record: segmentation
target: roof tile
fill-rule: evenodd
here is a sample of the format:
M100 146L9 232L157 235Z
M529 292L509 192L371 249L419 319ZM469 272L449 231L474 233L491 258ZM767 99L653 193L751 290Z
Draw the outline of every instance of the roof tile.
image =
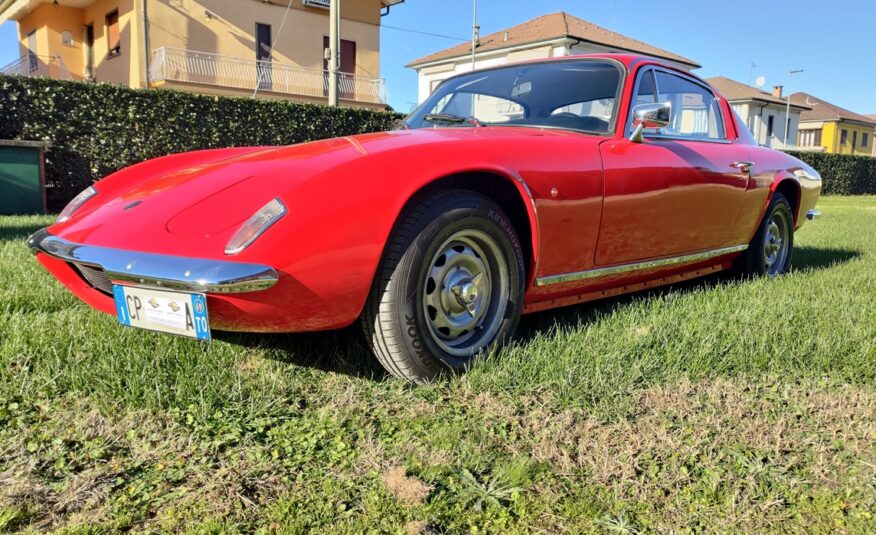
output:
M786 99L775 96L771 93L722 76L705 79L705 80L729 101L746 100L755 100L777 104L786 105ZM810 109L809 107L792 101L791 105L804 110Z
M801 113L800 121L838 121L843 120L856 122L876 126L876 120L835 105L804 92L799 92L791 95L791 100L792 104L802 104L809 107L810 111L805 111Z
M518 25L481 37L477 52L484 52L560 38L569 37L602 45L617 49L671 60L694 67L701 66L690 59L611 31L564 12L557 12L544 15ZM406 67L412 67L471 54L471 43L463 43L412 61Z

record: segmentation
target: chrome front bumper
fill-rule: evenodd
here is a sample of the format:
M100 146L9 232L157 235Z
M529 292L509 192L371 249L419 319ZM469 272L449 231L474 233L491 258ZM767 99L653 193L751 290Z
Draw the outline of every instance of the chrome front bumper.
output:
M53 235L45 229L41 229L28 238L28 245L35 253L40 252L63 261L102 269L113 282L200 293L238 293L264 290L275 285L279 277L275 269L264 265L146 253L73 243Z

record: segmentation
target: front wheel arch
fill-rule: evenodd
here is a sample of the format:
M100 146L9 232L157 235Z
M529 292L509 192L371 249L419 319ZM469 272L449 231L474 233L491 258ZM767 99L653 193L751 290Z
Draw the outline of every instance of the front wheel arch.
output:
M509 218L496 203L480 194L462 189L443 189L423 198L400 216L400 221L389 240L360 321L374 354L386 370L395 376L419 382L437 378L445 371L465 369L474 357L501 346L513 335L522 310L525 291L525 264L520 241Z
M466 190L482 194L498 204L509 218L519 239L524 256L525 275L528 283L534 275L538 259L538 224L533 197L523 180L517 177L512 177L492 170L490 171L465 171L437 178L423 185L410 196L396 216L390 235L391 236L402 217L412 207L417 205L426 197L448 189Z

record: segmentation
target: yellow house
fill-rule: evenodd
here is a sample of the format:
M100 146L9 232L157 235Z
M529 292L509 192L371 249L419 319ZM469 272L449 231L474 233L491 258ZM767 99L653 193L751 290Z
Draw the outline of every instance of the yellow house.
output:
M0 73L47 76L121 84L136 88L177 88L201 93L278 98L319 103L327 102L327 78L325 58L329 31L328 0L0 0L0 23L10 19L18 22L21 59L1 69ZM386 104L386 88L379 71L379 44L381 16L401 0L340 0L341 104L382 109Z
M873 152L875 120L840 107L803 92L799 92L790 96L792 105L799 105L811 108L801 112L797 143L798 147L805 150L820 150L830 153L870 156Z

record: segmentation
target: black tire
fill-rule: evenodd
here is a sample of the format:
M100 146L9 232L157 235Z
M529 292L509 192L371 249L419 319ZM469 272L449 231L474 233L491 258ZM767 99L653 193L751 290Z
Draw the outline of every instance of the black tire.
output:
M392 375L416 382L430 381L448 370L464 370L477 355L503 344L515 331L521 314L525 279L525 268L519 239L509 219L497 205L482 195L466 190L444 190L426 197L401 215L389 240L361 319L365 334L382 366Z
M793 249L794 227L794 220L791 206L786 197L780 192L775 192L762 220L748 248L735 262L735 272L742 277L764 276L777 276L790 271ZM776 237L781 240L776 250ZM775 258L771 256L770 251L776 254Z

